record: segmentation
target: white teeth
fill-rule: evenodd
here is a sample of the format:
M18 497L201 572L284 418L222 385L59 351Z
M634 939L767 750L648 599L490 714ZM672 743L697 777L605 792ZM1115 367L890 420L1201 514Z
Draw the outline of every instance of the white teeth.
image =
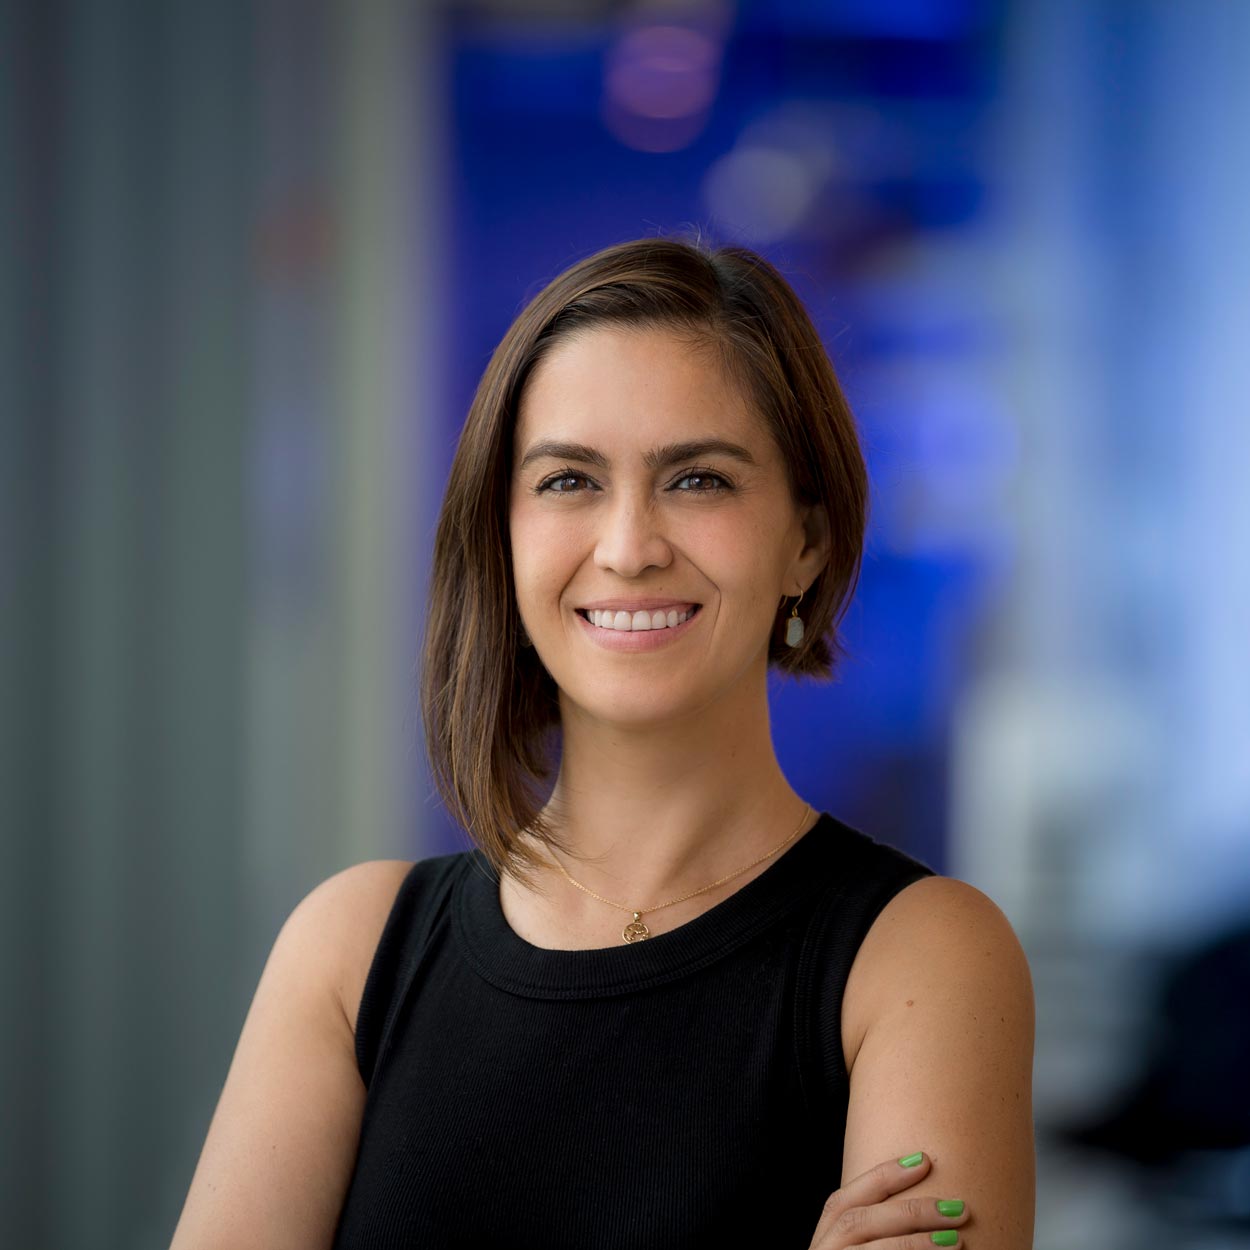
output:
M670 609L653 611L641 610L633 613L623 610L618 611L606 610L590 610L587 614L592 622L598 627L627 632L656 629L670 628L687 620L692 613Z

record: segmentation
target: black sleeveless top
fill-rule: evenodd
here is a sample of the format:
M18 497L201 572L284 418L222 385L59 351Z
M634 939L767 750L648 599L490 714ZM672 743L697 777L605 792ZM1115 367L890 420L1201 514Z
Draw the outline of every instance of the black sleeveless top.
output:
M839 1186L849 1086L841 1045L841 996L856 952L873 920L897 891L934 870L822 812L814 826L746 885L697 918L642 942L574 951L535 948L510 928L499 902L498 879L479 849L415 862L398 892L368 973L356 1025L356 1054L367 1092L357 1158L333 1245L344 1250L492 1250L685 1250L741 1244L807 1250L825 1199Z

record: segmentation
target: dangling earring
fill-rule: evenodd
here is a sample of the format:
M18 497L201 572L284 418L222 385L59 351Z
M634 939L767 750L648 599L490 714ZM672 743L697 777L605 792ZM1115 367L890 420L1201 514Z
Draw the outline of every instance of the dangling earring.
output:
M797 648L802 642L804 635L804 623L798 615L797 609L805 591L801 590L797 600L793 606L791 614L786 623L785 642L792 648Z

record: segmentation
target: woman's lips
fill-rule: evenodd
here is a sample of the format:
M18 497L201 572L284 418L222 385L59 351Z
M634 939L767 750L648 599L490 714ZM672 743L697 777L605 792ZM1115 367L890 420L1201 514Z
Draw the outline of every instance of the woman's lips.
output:
M681 623L677 618L682 617L689 618L702 606L696 603L685 602L634 607L593 605L575 610L600 628L614 628L622 631L672 628ZM618 620L622 615L630 619L623 627ZM645 623L635 624L635 618L641 615ZM654 623L658 615L660 624ZM605 620L612 623L605 625Z
M619 630L597 626L583 614L584 609L578 609L575 614L591 640L604 649L627 652L657 650L677 641L693 628L701 618L701 605L694 605L688 618L674 626L667 626L657 629Z

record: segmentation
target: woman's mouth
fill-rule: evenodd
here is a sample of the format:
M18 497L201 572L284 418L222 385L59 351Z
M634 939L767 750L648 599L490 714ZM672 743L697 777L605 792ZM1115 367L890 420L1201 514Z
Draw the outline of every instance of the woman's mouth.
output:
M599 649L630 654L653 651L675 646L693 630L701 630L702 605L690 604L672 608L630 611L606 609L577 609L576 614L588 640Z
M676 627L696 615L701 607L699 603L679 610L674 608L634 611L603 609L577 609L578 615L598 629L626 633L664 630Z

